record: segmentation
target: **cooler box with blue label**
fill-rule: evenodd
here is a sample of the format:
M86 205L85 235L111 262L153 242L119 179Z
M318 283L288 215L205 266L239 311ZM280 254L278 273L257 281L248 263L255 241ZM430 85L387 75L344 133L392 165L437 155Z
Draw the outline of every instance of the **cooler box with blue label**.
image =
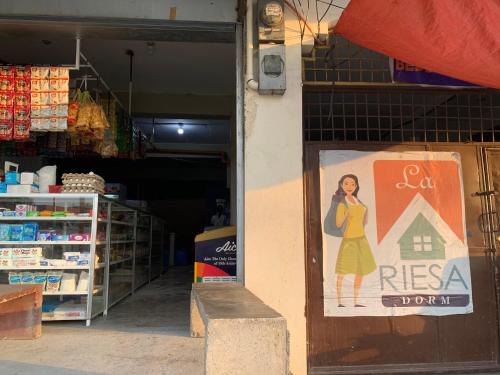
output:
M195 241L194 283L213 282L236 282L236 227L230 226L207 231L196 236Z

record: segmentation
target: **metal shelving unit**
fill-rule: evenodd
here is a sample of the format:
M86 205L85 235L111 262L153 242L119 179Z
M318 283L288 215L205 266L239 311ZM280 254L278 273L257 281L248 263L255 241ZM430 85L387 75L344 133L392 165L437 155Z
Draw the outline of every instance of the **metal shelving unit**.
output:
M36 272L47 271L76 273L80 276L82 271L88 272L89 276L88 288L84 291L44 291L43 321L66 320L85 320L88 327L93 318L101 314L107 315L109 309L135 291L161 274L164 244L165 224L162 220L144 212L97 194L28 194L22 195L0 194L0 207L13 207L17 204L29 204L45 208L52 207L54 211L71 211L73 216L61 217L43 217L39 216L21 217L0 217L0 224L38 223L40 229L54 229L62 234L79 233L91 233L91 241L0 241L0 248L27 247L42 247L44 257L48 259L62 259L63 252L68 251L90 252L89 265L63 265L53 266L39 265L14 267L0 266L0 282L8 282L8 272L32 271ZM74 212L82 214L88 212L92 216L76 216ZM58 311L58 306L66 306L67 310Z
M103 272L99 269L95 270L93 266L96 262L96 245L98 196L94 194L0 194L0 206L15 211L16 205L31 205L36 207L38 211L63 211L71 213L71 216L0 216L0 224L22 225L28 223L37 223L40 230L52 230L59 234L67 235L73 233L90 233L91 241L40 241L36 240L22 241L0 240L0 249L41 247L44 260L37 258L31 258L31 262L39 264L15 266L23 259L18 255L10 255L9 258L13 265L0 267L0 274L1 282L9 282L9 274L16 278L23 280L32 278L36 275L61 277L65 274L73 274L76 279L75 290L47 290L43 292L42 321L63 320L85 320L88 326L93 314L102 313L104 305L98 303L103 294ZM52 266L40 264L55 259L60 263L63 259L64 252L75 252L88 253L88 265L61 264ZM77 290L78 280L84 272L88 273L88 284L86 289L81 291ZM77 216L79 213L87 216Z

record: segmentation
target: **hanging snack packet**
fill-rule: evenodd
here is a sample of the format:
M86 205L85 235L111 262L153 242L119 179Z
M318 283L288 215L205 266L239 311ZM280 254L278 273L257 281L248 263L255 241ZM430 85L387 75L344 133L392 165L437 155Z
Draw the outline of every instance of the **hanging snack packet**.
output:
M13 137L12 135L13 140L22 141L29 139L30 131L30 120L26 120L22 121L15 121L13 125Z
M5 141L12 140L13 127L13 123L12 121L8 122L1 122L0 120L0 140Z
M49 77L49 68L47 67L38 67L34 66L32 67L31 68L31 78L34 79L48 79Z

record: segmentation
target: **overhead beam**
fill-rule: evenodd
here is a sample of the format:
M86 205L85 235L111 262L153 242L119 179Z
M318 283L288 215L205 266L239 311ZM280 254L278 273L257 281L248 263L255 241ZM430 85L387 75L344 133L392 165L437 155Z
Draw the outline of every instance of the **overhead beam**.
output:
M58 16L16 15L10 15L2 13L0 17L0 38L21 38L40 37L42 31L44 38L72 38L79 37L83 39L102 39L123 40L160 41L214 43L234 43L235 26L231 23L200 21L159 20L92 17Z

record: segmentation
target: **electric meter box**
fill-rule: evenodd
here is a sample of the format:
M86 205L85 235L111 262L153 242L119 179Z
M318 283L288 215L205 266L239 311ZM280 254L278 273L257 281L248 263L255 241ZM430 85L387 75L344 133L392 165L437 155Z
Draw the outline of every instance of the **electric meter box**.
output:
M286 87L285 60L285 46L282 44L261 44L259 47L259 94L276 95L283 95L285 91Z
M268 42L277 43L284 43L285 38L284 15L284 0L258 0L258 32L259 42L264 43Z

